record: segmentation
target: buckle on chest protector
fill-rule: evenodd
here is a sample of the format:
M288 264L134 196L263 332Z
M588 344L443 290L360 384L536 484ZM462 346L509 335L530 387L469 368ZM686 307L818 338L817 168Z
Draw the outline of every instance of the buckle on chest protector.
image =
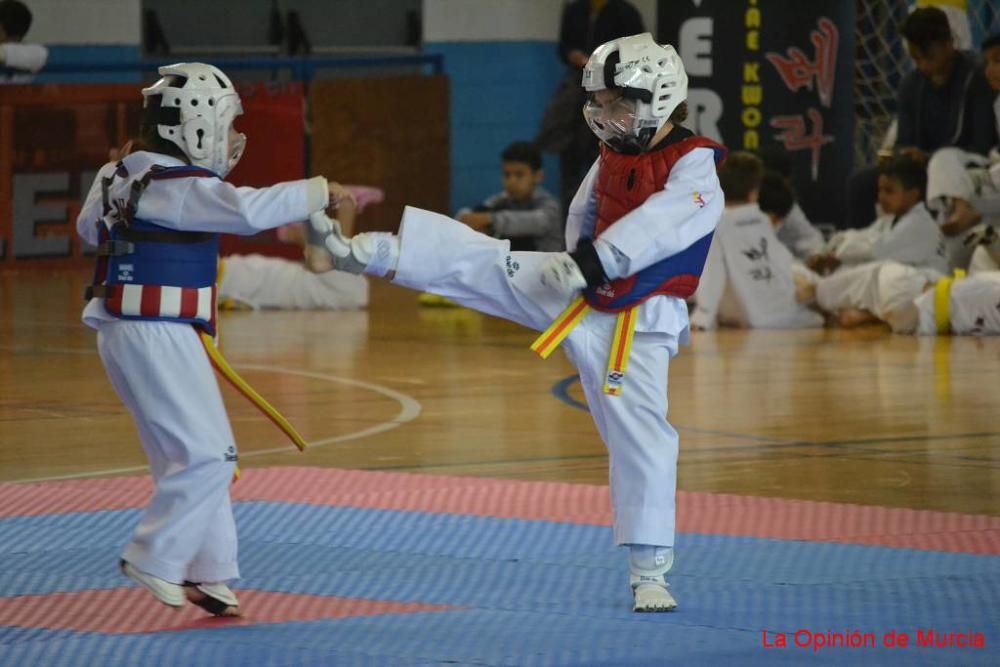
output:
M112 286L100 284L87 286L84 292L84 300L89 301L94 298L101 298L106 299L113 298L116 292L116 286Z
M109 256L114 257L134 254L135 249L134 243L124 240L117 239L102 242L98 247L97 252L97 256Z

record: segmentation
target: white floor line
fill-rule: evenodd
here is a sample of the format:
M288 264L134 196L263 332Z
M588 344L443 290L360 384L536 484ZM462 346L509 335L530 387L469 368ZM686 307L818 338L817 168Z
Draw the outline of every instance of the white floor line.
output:
M308 442L309 449L363 438L390 430L417 418L421 412L421 405L417 400L406 394L378 384L321 373L282 368L264 365L234 365L237 369L281 373L354 386L381 394L400 403L400 410L394 417L364 429L351 433L323 438ZM144 465L51 476L10 480L4 483L31 483L100 477L146 471L148 467ZM298 453L293 445L289 444L285 446L240 453L240 460L271 454L284 453Z

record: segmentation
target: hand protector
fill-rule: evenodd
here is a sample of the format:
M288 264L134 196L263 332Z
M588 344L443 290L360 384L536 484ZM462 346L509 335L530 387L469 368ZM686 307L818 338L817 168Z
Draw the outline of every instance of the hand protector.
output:
M597 287L607 282L608 278L592 240L588 239L581 239L575 250L551 255L542 266L541 279L542 284L566 296L573 296L582 289L589 287Z

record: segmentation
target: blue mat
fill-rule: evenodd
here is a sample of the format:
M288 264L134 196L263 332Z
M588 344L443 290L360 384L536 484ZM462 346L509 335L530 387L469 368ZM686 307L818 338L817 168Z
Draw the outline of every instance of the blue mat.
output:
M268 591L451 605L452 610L142 634L105 634L0 625L0 665L400 665L510 665L823 664L1000 664L1000 557L826 543L690 534L679 534L672 585L681 606L674 614L631 614L625 553L613 547L610 528L540 521L267 502L245 502L235 506L241 539L241 587ZM116 570L117 556L140 514L136 509L0 519L0 597L129 586ZM794 632L805 629L815 633L855 631L874 634L879 648L795 648ZM915 647L917 630L985 633L986 649ZM881 648L882 636L893 629L910 633L913 646L900 650ZM764 631L772 645L785 632L788 648L764 648Z

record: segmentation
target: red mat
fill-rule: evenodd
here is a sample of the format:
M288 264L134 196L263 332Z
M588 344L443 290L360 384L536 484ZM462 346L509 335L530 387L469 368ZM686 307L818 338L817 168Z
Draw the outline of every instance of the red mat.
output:
M333 469L289 467L247 470L233 488L233 499L291 502L393 510L440 512L610 526L611 520L607 488L602 486ZM679 491L677 531L698 533L839 542L993 555L1000 554L1000 517L796 500ZM152 488L147 476L23 484L0 484L0 517L136 508L145 505Z
M177 611L158 603L140 588L118 588L0 598L0 626L6 625L107 633L139 633L273 623L390 614L443 611L455 608L450 606L269 592L241 589L238 594L245 616L240 618L214 618L190 604Z

